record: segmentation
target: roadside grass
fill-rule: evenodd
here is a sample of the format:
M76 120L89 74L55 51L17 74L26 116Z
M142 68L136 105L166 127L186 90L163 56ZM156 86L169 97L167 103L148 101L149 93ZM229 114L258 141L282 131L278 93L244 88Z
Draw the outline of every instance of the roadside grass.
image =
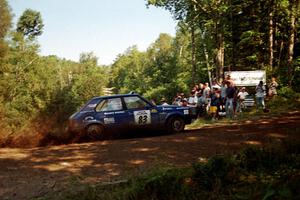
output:
M196 163L192 166L184 168L159 168L138 177L133 177L123 182L118 182L110 184L105 184L101 183L92 185L84 185L77 182L70 186L68 190L58 194L53 194L47 197L34 198L33 200L47 200L51 199L64 200L130 200L161 200L170 199L174 200L223 199L300 199L300 192L299 188L300 182L300 144L293 141L282 141L282 143L261 148L255 147L247 147L238 154L215 155L208 160ZM73 185L80 185L80 189Z

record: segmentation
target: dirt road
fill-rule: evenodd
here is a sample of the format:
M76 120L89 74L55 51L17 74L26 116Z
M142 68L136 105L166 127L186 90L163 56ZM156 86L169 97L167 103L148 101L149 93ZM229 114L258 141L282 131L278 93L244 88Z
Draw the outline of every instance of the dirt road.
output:
M230 125L218 125L214 124L195 130L187 130L183 133L172 135L162 135L153 137L150 132L147 137L102 141L90 143L65 145L49 147L25 149L12 149L6 148L0 149L0 199L4 199L8 200L12 199L17 200L31 199L35 197L43 196L49 193L58 192L62 191L68 184L76 179L77 181L90 183L111 181L125 178L131 175L141 174L147 170L159 166L185 166L215 154L221 154L227 152L235 152L248 145L262 146L268 143L273 143L285 138L296 140L300 140L300 112L296 111L285 114L280 117L275 117L257 120L238 122L234 122Z

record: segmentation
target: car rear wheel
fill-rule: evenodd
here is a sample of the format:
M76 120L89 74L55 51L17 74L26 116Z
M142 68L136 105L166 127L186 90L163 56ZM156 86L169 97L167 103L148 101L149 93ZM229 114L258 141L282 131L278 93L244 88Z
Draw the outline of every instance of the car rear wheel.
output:
M168 127L169 131L173 132L174 133L182 132L184 130L185 126L184 120L182 118L178 117L172 117L168 122Z
M93 140L102 139L104 135L104 127L101 125L95 124L91 124L93 125L89 125L86 130L86 134L88 138Z

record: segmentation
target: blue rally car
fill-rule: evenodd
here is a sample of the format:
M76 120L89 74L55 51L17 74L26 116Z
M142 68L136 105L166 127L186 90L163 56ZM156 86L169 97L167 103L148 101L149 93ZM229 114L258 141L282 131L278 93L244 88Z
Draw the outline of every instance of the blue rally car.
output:
M156 106L144 98L137 94L124 94L122 95L117 95L96 97L88 101L81 109L81 110L73 114L69 119L68 130L72 132L87 136L92 139L98 139L103 137L105 130L109 129L120 130L136 128L140 127L145 128L153 128L158 129L163 128L175 133L183 131L186 124L190 124L192 120L191 117L189 107L186 107L170 105L165 106L161 105Z

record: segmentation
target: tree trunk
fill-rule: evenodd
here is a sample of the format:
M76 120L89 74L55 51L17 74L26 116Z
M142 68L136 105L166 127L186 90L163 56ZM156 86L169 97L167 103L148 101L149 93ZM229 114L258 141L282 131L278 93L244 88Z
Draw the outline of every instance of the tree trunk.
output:
M279 68L281 64L281 59L284 46L283 38L280 43L280 46L278 58L278 66L277 64L278 68Z
M195 35L195 29L194 22L191 27L191 37L192 45L191 43L192 47L192 61L191 59L192 67L192 81L193 85L195 85L195 81L196 67L196 50Z
M295 22L295 12L294 8L297 6L294 6L292 2L290 2L291 6L290 13L290 33L289 38L288 55L288 72L287 76L289 77L289 81L288 83L290 87L292 83L293 69L293 55L294 51L295 33L296 29Z
M209 63L209 58L206 46L205 39L205 30L202 34L203 49L204 51L205 58L207 69L209 82L211 86L212 84L211 73Z
M218 22L217 24L217 49L216 62L217 71L216 69L217 80L220 82L222 82L224 74L224 37L222 28L219 29L218 25L219 26L220 26Z
M231 43L232 47L231 54L231 63L228 67L230 68L230 65L234 70L236 66L236 60L235 62L236 58L235 53L236 45L235 41L234 37L235 39L236 29L235 31L236 25L236 18L233 17L232 2L232 0L230 0L230 17L231 25L230 29L231 33Z
M273 71L273 62L274 58L273 43L274 43L273 34L274 30L273 29L273 11L271 11L269 15L269 68L272 73Z

